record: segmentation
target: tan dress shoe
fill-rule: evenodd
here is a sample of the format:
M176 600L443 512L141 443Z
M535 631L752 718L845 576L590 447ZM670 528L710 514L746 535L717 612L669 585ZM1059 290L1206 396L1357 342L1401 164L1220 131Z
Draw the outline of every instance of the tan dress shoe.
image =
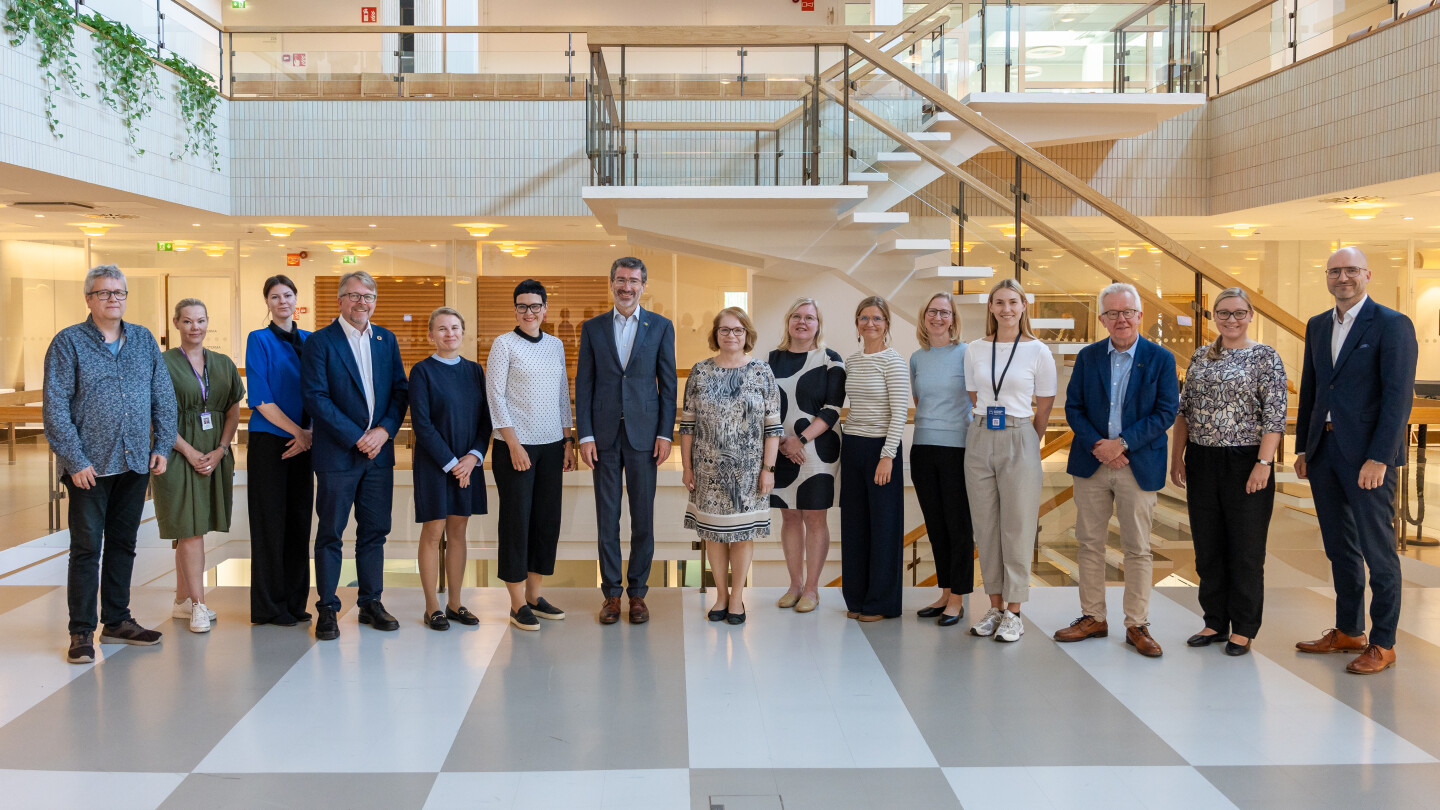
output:
M1163 654L1163 650L1150 634L1146 626L1126 628L1126 644L1132 646L1142 655L1148 657L1159 657Z
M1369 644L1361 654L1347 665L1347 672L1355 674L1376 674L1396 665L1396 655L1393 648L1387 649L1374 644Z
M1098 620L1087 615L1079 618L1074 621L1067 627L1055 632L1053 637L1056 642L1075 642L1091 638L1103 638L1108 636L1108 623L1104 620Z
M861 622L878 622L885 618L884 616L876 614L861 614L856 616L856 619Z
M1351 636L1345 634L1337 629L1329 629L1320 638L1314 641L1304 641L1296 643L1296 648L1302 652L1314 654L1349 653L1357 653L1367 649L1367 639L1365 635Z
M787 592L778 599L776 604L778 608L787 609L795 607L801 595Z
M600 623L605 625L614 624L618 622L620 615L620 597L616 596L614 597L606 597L598 617Z
M814 611L818 606L818 599L814 599L802 596L794 605L795 612L802 613L806 613Z
M858 619L861 615L855 611L847 611L846 615L848 619Z
M629 597L629 621L633 624L640 624L648 622L650 614L643 597Z

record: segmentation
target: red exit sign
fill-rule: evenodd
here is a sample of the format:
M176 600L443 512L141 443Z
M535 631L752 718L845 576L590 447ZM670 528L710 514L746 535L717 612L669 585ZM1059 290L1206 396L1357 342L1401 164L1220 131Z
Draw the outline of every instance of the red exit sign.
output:
M378 22L378 7L362 7L361 12L361 23L374 23Z

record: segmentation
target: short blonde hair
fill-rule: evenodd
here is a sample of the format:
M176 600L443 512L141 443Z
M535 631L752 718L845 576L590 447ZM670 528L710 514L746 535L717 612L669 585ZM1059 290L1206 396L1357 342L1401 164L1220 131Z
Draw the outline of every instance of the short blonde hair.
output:
M879 308L885 321L884 343L887 347L890 343L891 312L887 302L882 296L868 296L860 301L855 311L855 321L858 331L858 319L865 308L874 307ZM863 339L857 333L857 342Z
M809 297L802 297L793 302L785 314L782 325L782 338L777 348L781 351L790 351L791 338L788 328L788 322L799 308L806 305L812 306L815 311L817 323L814 338L814 349L824 349L823 332L823 316L816 300Z
M345 274L340 277L337 289L337 298L343 296L346 287L350 281L356 280L366 287L372 292L378 293L378 288L375 279L369 274L362 270L357 270Z
M1019 323L1020 333L1033 339L1036 338L1030 326L1028 310L1029 303L1022 285L1017 279L1007 277L999 281L989 292L986 304L986 337L994 337L998 332L998 322L990 308L994 301L996 295L1003 290L1011 290L1017 293L1024 308Z
M950 340L949 346L959 343L960 323L960 316L953 296L948 292L940 292L931 296L919 310L916 332L918 343L922 349L927 350L932 347L926 325L926 313L936 299L945 299L950 307L952 317L948 332Z
M735 317L746 330L743 352L749 353L753 350L757 339L757 332L751 319L743 308L737 307L726 307L718 312L714 317L708 339L709 348L713 351L719 351L718 336L717 332L722 318L727 315Z
M463 332L466 327L463 316L455 309L447 306L443 306L433 310L429 318L427 326L427 331L433 331L437 318L447 315L455 317L460 323Z

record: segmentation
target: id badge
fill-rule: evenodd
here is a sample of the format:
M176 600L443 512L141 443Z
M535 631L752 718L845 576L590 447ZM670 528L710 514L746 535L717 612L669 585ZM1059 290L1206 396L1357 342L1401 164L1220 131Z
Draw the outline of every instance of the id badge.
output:
M986 425L987 429L994 430L1002 430L1006 428L1006 423L1005 408L1002 406L987 406Z
M207 431L213 429L213 423L212 414L209 412L202 412L200 415L200 420L202 429Z

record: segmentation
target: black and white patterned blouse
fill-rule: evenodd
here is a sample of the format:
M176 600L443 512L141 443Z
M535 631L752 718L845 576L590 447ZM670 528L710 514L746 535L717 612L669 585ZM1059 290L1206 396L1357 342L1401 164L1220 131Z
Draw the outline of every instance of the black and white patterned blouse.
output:
M781 418L787 436L799 436L818 418L830 427L804 447L805 463L798 465L782 454L777 457L775 487L770 497L770 507L784 509L821 510L833 507L837 486L841 440L839 411L844 402L846 390L846 370L839 354L828 348L801 352L775 350L769 353L768 363L779 387Z
M561 441L573 424L564 347L558 338L543 333L534 339L517 329L499 336L493 341L485 367L486 386L495 439L501 439L500 428L512 427L522 445L538 445Z
M1214 360L1208 358L1209 345L1198 348L1192 356L1179 402L1179 413L1185 418L1190 442L1207 447L1239 447L1260 445L1263 433L1284 433L1287 404L1286 372L1278 352L1268 345L1256 344L1242 349L1221 348L1221 358Z
M782 436L779 390L768 364L752 359L746 365L732 369L722 368L709 358L693 366L686 383L680 434L693 436L691 462L695 486L686 509L685 527L694 529L701 538L714 542L740 542L770 535L769 497L759 491L759 479L763 461L765 439Z

